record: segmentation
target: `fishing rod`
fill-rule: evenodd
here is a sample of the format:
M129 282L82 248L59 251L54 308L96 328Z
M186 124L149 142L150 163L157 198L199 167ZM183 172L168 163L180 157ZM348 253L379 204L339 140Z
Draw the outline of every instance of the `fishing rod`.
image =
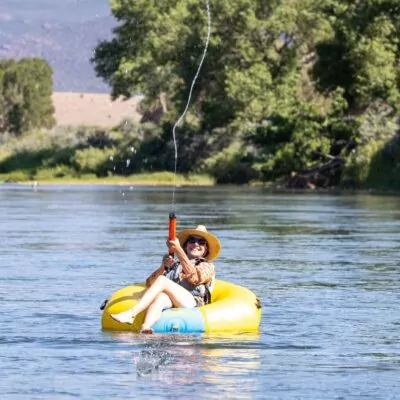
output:
M193 79L191 84L187 101L186 105L182 114L175 123L172 130L175 154L174 152L174 178L172 198L172 210L174 210L175 200L176 179L177 171L178 152L176 138L176 129L183 119L189 107L195 83L198 77L207 53L210 40L211 32L211 17L210 4L209 0L206 0L207 20L207 36L202 56L195 75ZM174 240L176 236L176 216L174 212L169 213L169 240ZM173 252L169 252L170 255L173 255Z

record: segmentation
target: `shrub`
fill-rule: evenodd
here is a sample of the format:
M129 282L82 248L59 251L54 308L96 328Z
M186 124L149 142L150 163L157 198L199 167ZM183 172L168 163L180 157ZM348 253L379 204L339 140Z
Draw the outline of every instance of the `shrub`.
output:
M30 171L20 170L16 170L5 174L1 174L0 177L0 181L9 182L23 182L28 181L33 179L33 173Z
M353 149L347 161L342 182L343 186L377 187L390 186L390 182L398 186L397 171L400 160L399 140L398 133L400 130L400 123L393 114L393 110L382 103L376 102L366 112L360 119L360 130L357 147Z
M93 173L99 176L107 176L108 172L113 169L113 157L115 153L115 148L107 148L103 149L95 148L87 148L80 150L76 151L71 161L76 170L80 173Z
M70 167L69 167L65 165L58 165L53 168L41 169L40 169L36 172L35 177L34 175L35 180L51 180L55 178L74 177L76 176L76 171Z
M225 149L212 157L208 158L204 163L204 168L210 175L214 177L217 183L222 184L227 183L240 184L244 184L259 177L258 173L251 165L251 158L243 149L243 144L237 141Z

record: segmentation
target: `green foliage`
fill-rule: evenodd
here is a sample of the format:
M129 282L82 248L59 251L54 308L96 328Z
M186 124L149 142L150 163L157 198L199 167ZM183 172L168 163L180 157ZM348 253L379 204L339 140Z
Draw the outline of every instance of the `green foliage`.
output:
M398 133L400 130L400 122L392 109L383 103L375 103L369 107L365 114L360 119L360 126L358 139L358 146L352 150L345 168L342 185L344 186L386 188L400 189L399 169L400 161L400 145Z
M164 171L162 172L157 172L145 173L130 175L129 178L138 183L151 184L158 184L163 185L167 184L186 185L212 185L216 182L209 176L204 174L178 174L176 175L172 172Z
M24 170L12 170L14 171L4 174L5 173L0 174L0 181L7 182L23 182L32 180L34 176L34 174L28 171Z
M205 160L203 168L212 176L214 177L217 183L222 184L226 183L243 184L248 183L248 182L259 178L257 171L252 166L252 155L249 147L246 147L242 141L238 140L227 147L224 150Z
M22 133L39 127L50 128L55 125L54 112L51 95L52 95L52 70L45 60L34 58L29 58L18 61L6 60L0 62L0 133L5 132L10 132L18 135Z
M109 148L103 149L90 147L81 150L77 150L71 159L71 162L77 172L82 174L93 173L99 176L107 176L107 173L113 168L112 157L115 152L115 148Z
M46 169L53 169L72 168L72 160L75 152L88 146L89 141L95 131L91 128L86 129L68 130L63 128L52 131L35 131L22 135L17 138L12 136L0 146L0 173L9 173L15 170L25 171L33 177L39 170Z
M331 143L329 135L326 128L326 120L312 110L300 105L297 112L288 117L277 114L258 124L248 131L246 137L248 142L254 144L257 151L257 168L260 172L264 180L273 180L283 175L287 175L294 171L301 171L309 168L325 154L329 154Z
M346 166L342 183L342 186L347 187L365 187L370 172L372 160L376 154L380 152L384 144L382 141L376 141L374 140L369 143L361 147L350 156L348 162Z
M38 181L50 181L54 179L60 178L71 177L77 177L77 172L73 168L65 165L58 165L51 168L41 168L37 170L35 174L31 179Z
M393 139L387 142L374 154L370 163L369 173L367 178L364 183L364 186L385 189L400 190L400 139L398 134Z
M387 101L394 107L398 107L400 96L399 78L400 74L399 64L400 42L398 33L400 29L400 10L397 0L374 0L354 2L350 0L331 0L326 6L324 11L330 23L333 32L332 36L317 44L316 49L318 56L318 60L314 68L314 75L318 83L318 88L323 91L330 91L338 86L343 88L351 109L364 110L377 98Z
M237 117L246 115L253 119L261 117L270 111L281 96L282 88L277 92L276 83L282 85L288 76L292 76L298 66L297 51L304 52L306 47L300 42L297 47L298 30L295 26L296 15L291 15L289 24L285 10L291 13L291 6L284 7L277 2L266 3L259 1L237 0L221 0L212 4L213 30L207 56L193 94L193 107L202 123L200 128L212 132L214 128L227 125ZM171 106L170 123L174 121L183 108L204 44L207 26L205 4L192 0L176 0L169 3L141 1L130 2L114 0L112 4L112 12L121 24L114 30L115 36L111 41L104 41L96 49L93 60L97 74L111 84L114 97L121 95L128 97L139 91L144 93L146 102L152 103L162 93L166 93ZM307 39L308 46L313 41L305 25L302 30L302 37ZM298 1L296 5L297 12L304 11L305 5ZM317 25L311 14L302 19ZM280 40L283 32L288 32L286 40ZM312 1L308 1L307 8L311 13ZM277 14L272 13L277 6Z
M343 183L358 185L398 184L397 176L400 159L397 140L400 94L400 8L397 0L354 1L350 0L221 0L211 3L212 33L207 55L193 92L192 101L185 119L177 129L178 172L186 174L205 171L212 174L218 183L244 183L254 179L275 180L292 173L307 174L334 160L340 167L323 180L328 186ZM172 128L184 109L190 87L201 57L207 32L207 18L205 3L192 0L151 1L111 0L111 9L118 22L111 40L102 42L96 47L92 61L98 75L111 85L113 97L129 97L139 92L144 93L143 110L163 109L157 124L136 125L127 120L111 131L95 128L45 134L29 138L22 135L21 140L0 148L0 171L18 170L28 174L50 174L50 167L60 174L130 175L144 172L173 171L175 150L172 138ZM38 117L47 113L45 105L35 108L38 101L30 72L34 65L41 75L33 75L36 81L47 79L49 71L39 64L4 61L0 68L0 133L11 127L16 134L34 126L47 126ZM40 95L45 99L49 94L44 90Z
M116 149L113 155L113 165L112 169L113 173L124 175L128 175L144 171L154 171L171 170L171 168L166 168L165 163L168 156L171 157L173 150L165 151L165 140L163 140L163 133L162 128L150 123L139 125L134 124L128 121L124 121L112 135L116 140L115 145Z
M194 90L192 102L186 124L179 128L178 144L179 166L184 172L205 168L211 171L219 182L230 182L260 176L265 180L276 179L293 171L306 171L336 157L347 159L362 141L360 115L380 98L395 110L399 103L399 52L400 10L396 0L376 0L355 2L348 0L293 0L289 2L252 0L221 0L212 4L212 35L204 65ZM206 35L207 24L204 4L193 0L160 2L112 0L112 12L119 22L112 40L103 42L97 47L93 60L97 73L112 86L114 96L130 96L139 91L144 93L144 105L151 106L157 102L162 93L167 100L168 112L161 121L162 132L141 144L140 169L165 168L172 153L170 129L185 105L189 88L198 64ZM245 143L237 140L243 131L245 135Z

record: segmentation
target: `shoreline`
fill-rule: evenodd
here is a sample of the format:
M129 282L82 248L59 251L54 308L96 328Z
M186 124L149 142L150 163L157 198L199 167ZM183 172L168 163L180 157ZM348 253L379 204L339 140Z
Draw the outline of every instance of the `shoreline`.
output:
M190 175L187 177L180 175L175 176L171 173L167 172L160 172L151 174L135 175L124 177L119 176L101 177L88 176L41 179L17 180L10 179L6 174L0 174L0 184L7 184L33 186L46 185L88 185L133 186L167 186L171 187L194 186L201 186L206 187L215 185L214 179L206 175Z
M329 188L301 189L287 188L274 185L270 183L255 182L241 185L208 183L195 181L178 182L174 183L170 181L150 181L108 178L88 179L73 179L67 178L65 179L46 180L34 181L36 180L14 182L10 182L0 180L0 187L4 185L27 187L30 186L34 189L38 189L41 186L107 186L133 187L131 186L146 188L146 187L171 188L219 188L240 187L248 189L259 189L264 190L270 193L321 195L379 195L400 196L400 191L388 189L375 189L371 188L367 189L357 188Z

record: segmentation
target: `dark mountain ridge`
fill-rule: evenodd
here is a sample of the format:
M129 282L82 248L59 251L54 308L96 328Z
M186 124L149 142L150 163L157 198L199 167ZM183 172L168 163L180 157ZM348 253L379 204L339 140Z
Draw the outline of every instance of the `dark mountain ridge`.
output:
M0 59L31 57L38 57L43 58L52 66L54 73L54 91L88 92L109 92L109 88L101 79L97 78L90 60L94 49L98 42L110 38L116 22L111 15L107 0L2 0L0 4Z

